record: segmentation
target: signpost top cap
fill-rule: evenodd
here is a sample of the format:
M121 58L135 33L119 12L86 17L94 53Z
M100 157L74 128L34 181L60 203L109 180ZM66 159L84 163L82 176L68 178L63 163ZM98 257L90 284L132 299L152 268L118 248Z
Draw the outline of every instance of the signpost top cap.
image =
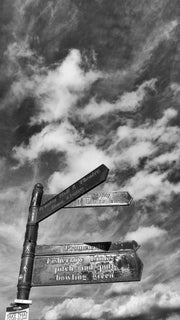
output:
M38 184L35 184L34 188L43 188L43 185L40 183L36 183Z

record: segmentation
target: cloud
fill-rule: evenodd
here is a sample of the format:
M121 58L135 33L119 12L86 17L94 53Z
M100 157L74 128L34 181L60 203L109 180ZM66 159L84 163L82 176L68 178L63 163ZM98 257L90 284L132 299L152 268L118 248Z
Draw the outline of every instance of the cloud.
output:
M137 110L141 105L141 104L147 93L147 89L152 89L150 90L155 91L155 85L157 81L157 79L153 79L146 81L141 84L136 91L127 93L128 92L123 93L123 94L120 99L117 103L117 108L122 111L137 111Z
M18 221L11 225L10 224L1 222L0 229L1 235L0 237L2 242L6 243L6 245L10 245L10 246L15 248L18 244L19 246L22 244L23 236L24 236L23 233L20 232L20 230L23 230L24 224L24 220L20 219L18 219ZM14 240L15 238L15 242Z
M151 121L149 120L139 126L135 126L133 122L127 120L127 124L119 126L113 138L113 141L110 145L107 151L112 157L116 167L120 170L125 169L129 167L135 168L135 172L133 176L126 180L124 188L126 188L132 195L135 200L139 200L153 195L161 201L168 201L174 193L178 193L179 184L177 180L175 183L169 181L168 176L172 168L172 161L179 161L179 157L180 145L179 140L180 130L178 126L171 125L170 121L177 118L178 114L176 110L172 108L168 108L163 113L162 117L155 121ZM162 170L164 165L167 170ZM144 163L140 161L144 159Z
M125 189L126 187L132 195L134 200L136 201L145 199L146 197L153 196L156 198L157 203L162 201L166 202L170 201L174 194L178 194L179 192L180 183L175 183L177 184L170 183L167 179L168 172L160 174L156 172L151 173L145 170L142 170L138 172L126 183Z
M150 313L152 317L153 312L154 314L159 313L159 315L163 313L163 311L167 312L167 314L174 310L175 311L180 311L180 296L178 293L171 291L170 290L167 285L156 285L153 289L143 293L144 294L140 294L132 296L126 304L117 307L113 312L116 317L123 317L121 318L134 317L140 315L145 315L149 313Z
M79 99L83 97L84 91L89 89L90 85L101 76L100 72L91 70L86 72L85 73L81 67L82 60L80 52L76 49L72 49L62 63L57 66L54 70L47 70L47 73L43 76L38 76L33 79L37 83L34 94L38 100L40 105L40 110L38 114L31 119L31 123L39 123L44 121L49 123L63 118L67 116L71 110L76 104Z
M142 290L139 287L139 282L138 284L134 282L135 283L113 283L110 287L110 288L106 290L105 294L107 298L111 298L121 296L129 296L134 294L140 290Z
M173 314L175 315L172 315L166 318L168 319L165 320L179 320L179 315Z
M125 237L124 240L136 240L138 244L142 244L146 242L153 241L157 238L163 238L167 235L167 231L153 225L152 226L146 227L139 227L136 231L128 232Z
M168 43L168 41L179 41L176 38L176 29L179 24L179 20L177 19L172 20L165 23L160 20L161 19L155 20L154 28L147 30L146 38L139 38L136 41L138 44L137 48L136 45L133 52L133 57L129 65L125 68L120 71L118 70L108 77L115 81L116 85L121 86L125 83L128 86L125 82L133 83L142 70L143 73L146 68L148 69L148 65L151 60L151 58L155 52L158 47L164 42ZM138 31L134 33L139 37L141 33L140 34ZM144 19L148 19L148 18L143 12ZM107 91L109 87L109 82L107 82ZM135 28L139 26L135 23ZM133 94L130 96L133 97ZM161 3L160 6L161 8ZM148 12L148 7L147 10ZM158 70L158 65L157 68Z
M21 166L27 161L31 162L36 159L44 152L49 152L53 150L57 152L64 152L66 157L66 167L63 172L54 172L49 178L49 184L50 192L55 192L57 188L62 187L66 187L74 181L78 179L83 175L94 169L98 166L103 163L107 165L111 164L111 158L103 151L99 149L87 138L85 138L79 134L75 127L71 125L68 121L66 121L59 124L51 124L45 127L41 132L37 134L32 136L28 146L23 145L14 148L14 158L18 160Z
M8 58L9 62L16 63L17 63L18 58L29 58L33 56L34 54L33 50L29 48L28 42L27 41L23 41L21 42L14 42L9 44L5 53L5 54Z
M180 313L180 294L166 285L160 284L154 286L152 290L142 291L137 292L128 297L124 298L120 295L119 297L115 297L108 299L102 303L97 303L91 298L87 299L81 298L66 299L61 303L55 306L46 307L42 312L42 318L46 320L71 319L78 319L76 318L85 319L103 319L107 317L113 319L121 318L122 319L138 319L135 317L142 316L147 316L147 320L148 319L152 319L153 317L158 319L158 316L162 315L170 317L170 315L174 316ZM151 318L148 318L149 314Z
M175 96L179 94L180 92L180 85L178 83L174 82L173 81L170 85L170 87Z
M152 161L148 165L152 165L155 158L155 154L163 143L168 145L179 149L178 138L180 131L179 127L167 125L169 121L177 116L177 110L170 108L165 110L163 116L154 123L148 122L148 121L143 124L139 126L132 126L131 123L126 125L120 126L117 130L116 137L114 137L114 143L110 148L111 152L113 152L116 159L115 155L117 152L117 161L120 162L122 161L128 163L135 167L138 163L140 158L154 156ZM122 149L120 156L118 151ZM165 154L168 156L168 153Z
M37 158L43 152L52 150L65 152L68 151L68 148L72 148L78 138L77 132L73 126L68 122L63 122L59 125L53 124L48 125L39 133L32 136L27 146L23 145L19 147L14 147L14 156L22 165L26 160L31 161Z
M103 162L109 163L109 157L101 150L94 145L94 141L85 138L83 132L79 132L70 122L69 119L75 112L74 108L78 99L82 97L84 91L88 90L92 83L100 77L101 73L97 71L84 71L81 67L82 60L79 50L73 49L65 59L53 70L46 70L44 75L37 74L28 80L22 82L22 87L20 82L16 82L16 91L18 86L24 93L25 85L27 90L34 90L33 94L39 103L40 107L37 115L31 118L31 125L37 123L46 122L46 124L40 133L33 135L30 139L28 145L23 144L13 149L13 153L14 157L19 163L18 167L27 161L31 162L38 158L44 152L48 152L52 151L65 153L67 170L63 173L56 172L49 178L51 190L55 190L59 178L63 178L63 188L66 183L69 183L69 179L76 178L79 174L83 173L89 169L92 170ZM88 161L91 157L91 162ZM25 83L24 88L23 83Z
M98 318L100 317L102 313L101 306L100 304L95 304L93 299L75 298L73 299L67 299L63 301L63 303L58 305L54 308L50 308L50 310L46 311L45 318L45 320L58 319L59 317L62 318L73 318L75 317L86 318L84 319L93 317Z
M63 188L67 187L86 174L93 170L98 166L103 163L108 167L113 166L111 159L105 152L99 149L95 146L90 143L84 146L73 145L75 147L67 151L67 168L62 172L55 172L50 176L48 186L49 184L49 192L56 192L60 187Z
M129 92L125 92L117 99L115 103L110 103L104 100L98 103L95 99L94 96L91 100L84 108L84 109L79 112L79 116L84 120L96 119L97 118L108 113L117 111L130 112L134 112L138 110L140 108L143 101L147 93L147 89L150 88L153 92L155 89L156 79L153 79L146 81L139 86L136 91Z
M171 126L167 124L171 119L175 118L178 114L176 110L172 108L168 108L170 109L165 110L163 114L162 118L158 119L156 122L152 123L148 121L138 127L134 126L120 126L117 131L118 142L123 140L127 140L129 142L144 141L142 140L146 141L155 142L158 138L158 141L162 143L165 142L169 143L177 142L178 140L179 128L175 126ZM166 141L168 136L170 140Z
M79 50L75 49L71 49L63 61L52 66L46 67L44 63L43 57L37 55L35 50L30 49L28 42L28 39L15 42L9 44L5 53L8 63L8 74L13 80L3 104L5 106L16 99L19 103L28 95L34 97L38 106L36 113L31 119L30 124L56 121L68 116L69 112L73 112L72 108L75 108L77 101L84 96L85 93L94 82L102 76L101 72L94 69L85 72L82 67L82 57ZM20 61L26 61L25 67Z
M130 166L137 168L142 158L146 158L145 166L140 170L130 179L126 183L125 187L132 195L135 200L139 200L152 195L159 197L159 201L164 199L168 200L173 194L178 192L179 184L170 183L167 178L170 167L165 172L161 171L161 165L166 164L178 159L180 146L179 139L180 129L176 126L169 125L169 121L177 116L177 111L172 108L165 110L161 118L153 122L148 121L137 127L133 126L131 122L118 128L112 142L105 152L95 145L95 141L98 142L98 137L90 138L85 138L83 132L78 131L67 119L59 123L52 123L45 126L40 133L33 135L30 139L28 145L21 145L18 147L14 147L14 158L18 160L20 166L27 161L31 162L38 158L44 152L48 152L52 151L65 153L66 167L63 172L55 171L49 178L49 188L50 192L54 192L61 187L65 188L74 181L74 182L86 173L102 163L104 163L112 169L116 167L119 168ZM166 145L166 153L160 146ZM91 157L91 162L88 161Z
M176 28L179 24L178 18L173 20L169 21L166 23L162 23L162 21L159 22L159 25L155 25L155 27L147 38L147 40L142 44L140 48L137 52L135 56L134 62L131 67L131 69L135 72L139 71L142 67L143 68L150 59L152 55L154 50L164 41L167 41L172 40L175 33Z

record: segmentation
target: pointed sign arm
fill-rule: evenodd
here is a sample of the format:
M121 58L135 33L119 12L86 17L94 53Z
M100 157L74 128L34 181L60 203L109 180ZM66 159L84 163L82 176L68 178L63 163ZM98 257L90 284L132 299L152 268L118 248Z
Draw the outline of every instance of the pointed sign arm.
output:
M109 170L104 164L102 164L94 170L88 174L60 193L55 196L43 205L40 208L37 217L37 221L35 222L39 223L40 222L54 213L67 205L81 196L94 188L106 180Z
M87 193L64 207L64 209L73 208L96 207L123 206L129 206L131 203L133 199L129 193L130 192L124 191L111 191L109 192L99 192ZM42 205L44 204L55 195L51 194L44 194L42 200Z

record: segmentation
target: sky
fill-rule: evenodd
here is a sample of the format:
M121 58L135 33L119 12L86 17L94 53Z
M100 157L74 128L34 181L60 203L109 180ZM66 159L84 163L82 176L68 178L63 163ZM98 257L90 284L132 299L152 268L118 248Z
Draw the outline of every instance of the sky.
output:
M110 169L107 181L93 190L100 191L128 191L134 199L129 207L104 208L62 209L39 224L38 244L53 244L73 242L121 241L134 240L141 246L138 253L144 265L141 282L32 288L30 298L33 302L30 311L30 320L75 320L79 319L106 320L178 320L180 316L180 253L179 212L180 200L179 196L180 184L180 114L179 110L180 94L180 11L179 0L37 0L0 0L0 7L0 125L0 220L0 312L2 320L5 315L5 310L16 297L16 288L25 229L33 186L38 182L43 184L45 194L58 193L103 163Z

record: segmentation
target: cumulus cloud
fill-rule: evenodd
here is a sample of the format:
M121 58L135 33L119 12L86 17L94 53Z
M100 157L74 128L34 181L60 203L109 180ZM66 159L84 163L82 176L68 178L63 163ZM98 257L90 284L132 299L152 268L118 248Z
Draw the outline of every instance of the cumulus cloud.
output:
M170 86L171 89L175 95L175 96L179 94L180 92L180 85L176 82L172 82Z
M22 230L23 230L24 224L24 220L22 219L18 219L18 222L14 223L15 224L10 225L7 223L1 222L0 228L1 236L1 241L7 242L6 243L6 245L10 245L10 246L15 248L18 244L19 247L22 243L23 237L24 236L23 232L19 232ZM15 242L14 240L15 238Z
M180 295L176 292L170 291L170 289L165 285L156 285L153 289L143 293L144 294L140 294L132 296L131 297L127 303L122 306L117 306L117 307L113 312L116 317L123 317L121 318L133 317L141 315L145 315L149 313L153 314L159 313L165 311L167 312L167 314L174 310L175 311L180 311Z
M93 299L75 298L73 299L68 299L63 301L63 303L58 305L53 308L49 308L46 312L45 316L45 320L58 319L59 317L66 318L73 318L79 316L77 317L84 318L98 318L100 317L102 313L101 306L100 304L96 304Z
M152 165L155 158L155 152L159 150L160 145L164 143L168 145L179 149L178 137L180 133L180 129L178 127L169 125L168 122L177 116L177 112L175 109L169 108L164 113L162 117L153 123L147 122L137 127L130 124L118 127L116 139L114 137L114 143L111 148L115 156L116 150L117 148L117 161L123 161L127 163L129 162L132 166L136 166L140 158L145 157L153 156L153 160L151 163ZM122 149L120 156L118 156L118 151ZM168 157L168 151L165 156ZM172 157L172 155L169 156Z
M178 141L179 129L178 127L168 125L168 122L172 119L176 117L178 113L175 109L171 108L170 108L166 110L165 110L162 117L152 124L148 121L138 127L134 127L125 125L126 126L120 126L117 131L118 142L124 140L135 142L139 140L140 141L148 141L153 142L157 140L162 143L164 142L171 143L176 142ZM170 140L166 140L168 136Z
M168 317L167 316L167 320L179 320L179 315L175 314L173 315L172 315Z
M157 238L162 238L167 235L167 231L153 225L152 226L146 227L139 227L136 231L128 232L126 235L124 240L135 240L139 243L137 244L142 244L149 241L153 240Z
M48 122L58 120L67 116L71 109L75 106L77 102L83 95L84 91L88 89L92 83L100 77L101 73L97 71L91 71L84 72L81 66L82 61L80 52L74 48L60 65L59 65L53 70L48 70L47 74L43 76L34 77L37 84L35 90L35 95L38 99L40 104L40 110L38 116L32 118L32 123L43 122L43 121Z
M167 180L167 176L168 172L165 173L149 172L146 170L142 170L138 172L127 182L125 187L129 190L133 197L136 201L144 199L149 196L153 196L157 199L157 203L163 201L170 201L171 197L175 194L178 194L179 192L180 183L175 184L171 183Z
M90 70L85 72L81 67L82 62L80 52L74 49L70 51L69 55L65 58L63 62L52 70L48 70L44 75L36 74L29 80L22 83L16 83L16 91L18 87L24 90L23 83L25 83L26 88L33 89L33 94L38 100L40 107L38 114L31 118L31 124L46 122L46 124L39 134L34 134L30 139L28 145L23 144L13 149L15 159L22 165L27 161L31 162L38 158L44 152L48 152L52 151L59 152L65 152L67 169L64 173L56 172L49 178L50 190L54 192L60 180L63 181L63 187L71 181L88 170L92 170L103 162L109 163L109 157L100 149L95 146L94 142L84 137L83 132L81 133L71 124L68 117L75 111L71 108L75 107L77 101L90 86L92 83L100 77L101 73L97 71Z
M137 90L130 92L125 92L119 97L115 103L110 103L104 100L98 103L95 99L94 96L91 100L84 108L80 113L79 111L79 116L85 120L94 119L106 114L110 112L119 111L133 112L137 111L138 108L140 108L143 101L147 93L147 89L150 88L153 92L155 89L156 79L152 79L147 81L146 81L140 85L137 89Z
M64 172L54 172L52 176L49 179L49 187L51 192L55 192L57 188L67 186L71 181L79 179L83 175L94 169L102 163L109 165L110 163L110 157L103 151L97 148L88 138L84 139L72 125L67 121L65 121L58 125L54 124L46 126L41 132L33 136L30 140L29 145L23 145L14 148L14 157L18 160L20 164L24 164L26 160L27 161L32 161L36 159L40 154L44 152L48 152L53 150L57 152L64 152L66 156L66 167Z
M37 158L42 152L54 150L57 151L62 151L66 152L69 148L73 148L75 143L78 138L78 135L74 127L67 122L64 122L59 125L54 124L46 126L41 132L32 136L30 140L29 145L23 145L14 148L14 157L19 160L23 164L27 160L31 161Z
M64 188L68 186L73 183L84 175L95 169L98 166L103 163L108 167L114 167L109 156L104 152L92 144L91 143L84 146L73 145L75 147L67 151L67 168L62 172L54 172L49 179L49 192L56 192L60 187Z
M170 108L164 111L162 117L152 123L146 122L138 127L132 126L131 122L118 128L116 134L113 138L113 143L104 151L97 147L92 139L87 138L80 132L66 119L60 123L52 123L45 126L40 133L35 134L31 137L28 145L22 145L14 148L14 156L22 166L27 161L32 161L38 158L44 152L48 152L52 151L59 152L64 152L66 159L66 168L63 173L58 171L54 172L49 179L49 188L50 192L54 192L61 187L63 188L80 178L80 177L100 164L104 163L112 169L118 167L130 165L136 168L142 158L147 158L145 167L137 172L131 179L126 182L126 188L132 194L133 198L137 200L153 195L158 196L160 201L164 199L168 200L171 195L178 192L179 186L168 181L167 177L169 171L164 172L158 171L159 165L166 164L179 159L179 152L180 146L179 139L180 129L176 126L169 125L169 121L177 116L177 110ZM166 145L166 152L162 152L161 145Z
M61 303L55 306L46 307L42 313L43 319L48 320L54 319L55 320L60 318L69 319L74 319L78 318L83 319L89 319L106 318L107 316L112 319L115 318L129 319L130 318L134 319L139 316L147 316L150 314L151 320L153 316L159 316L163 314L167 316L179 314L180 310L180 294L166 285L160 284L154 286L152 290L142 291L135 293L128 298L130 299L122 299L122 296L118 297L114 297L107 300L101 304L96 302L92 299L76 298L70 299L66 299Z
M180 145L179 140L180 130L178 126L174 126L170 124L171 120L176 118L178 116L176 109L170 108L165 110L161 118L153 122L147 121L139 126L134 126L133 122L129 122L125 125L120 126L117 130L116 135L113 139L114 143L111 144L108 151L113 158L116 167L121 168L130 166L136 168L136 172L126 183L125 188L130 191L134 199L138 200L153 195L160 199L158 201L164 200L168 201L173 193L177 193L179 188L179 183L174 184L167 179L171 168L170 164L174 161L179 161L179 155ZM141 161L141 159L146 159L142 168L138 168ZM166 171L161 170L162 165L166 165Z
M129 296L133 294L135 294L135 292L138 292L142 289L139 287L139 283L135 283L136 282L132 283L114 283L106 290L105 295L108 299L109 298L124 296Z
M28 95L32 96L36 99L39 109L36 114L31 119L31 124L45 122L49 123L58 120L68 116L69 112L73 112L72 108L74 108L77 102L98 78L102 77L102 73L100 71L89 69L91 70L85 72L82 67L82 58L79 50L75 49L72 49L63 61L49 67L44 66L44 62L42 57L37 55L36 52L30 49L27 38L23 41L10 43L6 51L5 55L8 61L8 75L14 78L5 101L4 100L4 105L15 100L21 102L24 97ZM20 62L21 60L25 60L26 64L24 68Z

